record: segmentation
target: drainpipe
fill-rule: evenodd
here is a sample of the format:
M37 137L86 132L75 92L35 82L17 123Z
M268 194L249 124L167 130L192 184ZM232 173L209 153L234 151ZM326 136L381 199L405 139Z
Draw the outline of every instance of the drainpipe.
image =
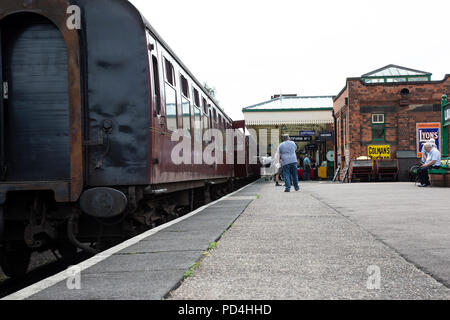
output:
M336 119L334 110L332 110L332 115L334 123L334 170L336 173L337 167L337 121Z
M448 126L445 126L445 107L449 106L448 105L447 96L446 94L442 95L441 108L441 126L442 140L441 138L442 144L441 148L442 152L442 156L444 157L448 157Z

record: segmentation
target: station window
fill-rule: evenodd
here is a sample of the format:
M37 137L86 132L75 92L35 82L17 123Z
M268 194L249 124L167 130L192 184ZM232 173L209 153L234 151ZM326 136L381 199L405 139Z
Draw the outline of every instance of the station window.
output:
M385 118L384 114L372 114L372 122L371 120L372 128L372 140L375 141L384 141L385 139Z
M180 79L181 85L182 94L187 98L190 98L189 93L189 87L188 80L182 75L180 75Z
M384 125L384 114L372 114L372 123L379 123L377 124L383 123Z
M172 63L165 58L165 65L166 77L166 81L172 85L172 86L176 86L175 85L174 68Z

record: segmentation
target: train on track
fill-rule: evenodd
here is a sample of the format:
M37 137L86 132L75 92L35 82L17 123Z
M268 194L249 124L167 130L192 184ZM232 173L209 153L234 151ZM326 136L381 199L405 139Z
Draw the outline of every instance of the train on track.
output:
M134 6L125 0L2 0L0 4L0 207L0 265L5 274L11 277L19 277L26 273L32 251L57 250L63 256L71 256L81 249L93 253L165 222L219 197L259 175L259 165L250 159L248 136L242 148L233 140L234 157L245 154L245 162L221 163L175 164L171 157L178 141L172 141L172 133L181 129L188 133L191 140L190 157L194 158L199 151L194 148L195 142L202 146L201 152L214 141L203 133L210 129L220 130L235 129L245 138L245 121L233 121L215 101ZM229 144L214 151L226 153Z

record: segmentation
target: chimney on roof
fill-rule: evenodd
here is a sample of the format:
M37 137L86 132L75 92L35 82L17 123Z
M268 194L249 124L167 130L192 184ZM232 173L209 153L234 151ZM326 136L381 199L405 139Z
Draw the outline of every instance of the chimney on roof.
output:
M297 94L275 94L272 96L271 97L272 100L275 99L282 97L297 97Z

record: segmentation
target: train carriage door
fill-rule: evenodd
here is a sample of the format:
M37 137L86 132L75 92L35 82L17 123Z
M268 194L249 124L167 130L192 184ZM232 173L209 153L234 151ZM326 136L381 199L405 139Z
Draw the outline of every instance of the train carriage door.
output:
M3 115L2 138L4 145L2 154L5 162L3 180L12 181L70 181L69 95L67 50L63 36L57 27L46 18L33 14L20 14L11 19L5 19L2 24L2 54L3 60L2 67L3 75L1 81L3 89L2 106Z
M149 30L146 31L147 37L149 68L149 75L151 95L150 130L150 151L149 164L150 168L149 173L150 177L149 178L151 183L157 182L159 173L161 172L162 161L164 150L164 137L163 133L166 131L165 112L162 107L161 87L160 66L160 61L158 58L158 49L156 40L154 39Z
M148 51L149 61L150 75L149 75L151 83L150 85L151 87L152 106L153 110L151 110L154 117L161 116L161 103L160 84L159 69L159 65L157 55L156 41L154 39L150 34L147 29L147 37Z
M3 101L6 96L7 92L5 91L6 85L3 81L3 60L2 47L3 49L2 42L2 29L0 25L0 181L4 179L4 175L6 167L5 151L4 146L5 148L5 141L4 136L5 132L4 123L4 101Z

